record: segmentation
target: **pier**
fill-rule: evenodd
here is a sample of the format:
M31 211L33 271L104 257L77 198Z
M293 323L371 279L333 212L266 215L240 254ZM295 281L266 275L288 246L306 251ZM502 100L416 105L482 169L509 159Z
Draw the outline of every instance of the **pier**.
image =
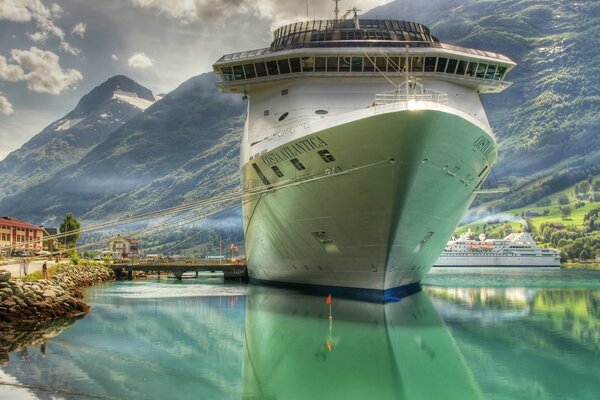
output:
M134 271L146 272L156 272L160 275L161 272L172 273L180 281L183 277L184 273L189 272L196 272L196 277L199 272L223 272L224 278L226 280L247 281L248 276L246 264L231 263L224 263L220 264L201 262L146 261L142 262L121 262L110 265L118 279L132 279Z

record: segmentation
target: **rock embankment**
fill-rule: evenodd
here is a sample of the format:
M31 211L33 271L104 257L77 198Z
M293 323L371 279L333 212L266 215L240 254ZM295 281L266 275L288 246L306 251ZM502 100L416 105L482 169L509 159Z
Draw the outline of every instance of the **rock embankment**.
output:
M83 297L80 288L103 282L114 280L114 275L111 269L101 266L80 266L66 265L59 268L52 278L29 282L13 279L7 282L0 282L0 325L14 325L38 323L55 319L71 318L85 314L89 311L89 307L81 301Z

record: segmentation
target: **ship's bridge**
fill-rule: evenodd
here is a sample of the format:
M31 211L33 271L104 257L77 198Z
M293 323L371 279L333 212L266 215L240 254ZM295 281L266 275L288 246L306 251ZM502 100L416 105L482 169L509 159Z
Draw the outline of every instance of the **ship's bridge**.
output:
M359 78L382 77L396 78L407 72L416 76L453 81L474 88L480 92L500 92L511 84L503 79L506 73L517 64L502 54L445 44L432 35L426 26L414 22L391 20L361 20L356 18L351 20L322 20L299 22L276 29L271 47L224 55L214 65L214 71L220 75L223 81L218 86L225 92L249 92L254 88L277 81L311 77L325 77L330 79L334 76Z

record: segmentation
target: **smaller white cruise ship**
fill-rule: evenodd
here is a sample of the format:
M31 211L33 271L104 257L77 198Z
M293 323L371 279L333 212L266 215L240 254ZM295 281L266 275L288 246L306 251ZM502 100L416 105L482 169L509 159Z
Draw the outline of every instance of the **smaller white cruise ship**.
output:
M560 255L558 250L550 248L539 248L528 232L513 233L500 240L496 239L486 239L484 234L479 235L479 240L472 240L470 231L449 242L434 265L436 267L560 267Z

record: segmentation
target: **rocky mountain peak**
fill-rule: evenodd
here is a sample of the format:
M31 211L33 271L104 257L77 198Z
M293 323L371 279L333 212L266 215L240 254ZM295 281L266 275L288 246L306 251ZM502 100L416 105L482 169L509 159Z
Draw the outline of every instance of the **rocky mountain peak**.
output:
M96 87L87 94L81 98L75 109L72 112L73 116L83 116L98 109L102 104L113 99L128 103L143 110L150 105L156 100L152 92L148 89L129 78L123 75L118 75L108 79L108 80Z

